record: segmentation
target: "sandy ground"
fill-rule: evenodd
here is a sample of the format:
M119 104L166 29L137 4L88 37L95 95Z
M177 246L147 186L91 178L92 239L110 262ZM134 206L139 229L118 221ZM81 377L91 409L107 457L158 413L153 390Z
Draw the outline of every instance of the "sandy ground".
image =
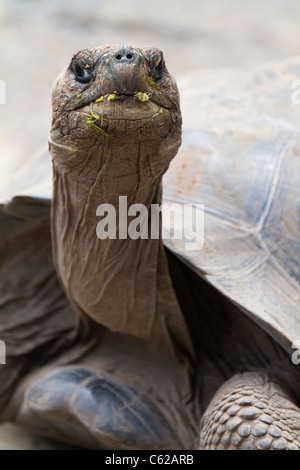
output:
M15 171L38 149L46 144L51 119L50 100L51 83L61 69L67 64L75 51L86 46L115 43L123 43L160 47L164 52L169 70L178 78L190 71L212 71L212 76L224 68L239 67L249 68L260 63L291 57L300 53L300 0L190 0L108 0L50 0L0 0L0 80L6 84L6 104L0 104L0 185L8 180ZM55 444L30 435L10 425L5 425L0 431L0 449L39 449L58 448Z

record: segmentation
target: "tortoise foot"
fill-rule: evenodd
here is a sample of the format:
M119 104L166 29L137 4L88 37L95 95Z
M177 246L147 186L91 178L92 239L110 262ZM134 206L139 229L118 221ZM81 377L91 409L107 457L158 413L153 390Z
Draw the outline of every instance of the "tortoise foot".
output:
M179 448L180 446L171 428L156 407L147 398L139 396L133 389L116 382L112 377L100 374L86 368L75 366L58 369L50 372L30 383L25 392L23 402L19 410L16 422L21 425L40 435L82 447L98 449L158 449Z
M214 397L203 417L200 438L200 449L230 450L300 450L300 410L293 402L284 386L264 373L251 372L236 375L222 386Z

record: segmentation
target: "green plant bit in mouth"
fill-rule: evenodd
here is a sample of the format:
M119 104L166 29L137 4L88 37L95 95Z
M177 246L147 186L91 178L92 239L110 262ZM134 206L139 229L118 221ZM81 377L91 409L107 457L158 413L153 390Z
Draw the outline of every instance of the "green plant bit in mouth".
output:
M108 136L108 133L95 123L101 118L101 126L103 121L104 108L105 100L108 101L113 101L117 99L117 94L115 93L110 93L112 94L107 94L98 98L95 102L96 103L103 102L103 107L102 116L101 116L94 112L93 108L93 104L91 101L90 106L90 110L91 114L89 115L88 116L87 123L92 127L103 135Z
M155 84L155 83L152 77L148 76L147 75L146 79L149 86L150 87L156 88L158 90L160 89L159 85Z
M112 101L116 99L116 94L114 93L115 94L111 94L107 95L107 101Z
M136 99L137 99L142 102L144 102L148 101L151 97L151 93L147 93L139 92L134 95Z
M107 94L103 96L102 96L95 101L95 103L103 102L106 98L107 101L113 101L117 99L117 97L116 93L111 93L113 94Z
M87 123L92 127L103 135L108 136L108 133L102 129L102 128L95 124L96 121L100 119L100 116L96 113L93 110L93 103L90 103L90 107L91 115L88 116ZM98 101L97 99L96 103Z
M93 109L93 102L90 103L90 115L85 114L88 116L87 123L92 127L103 135L107 136L109 135L106 131L95 123L101 118L101 126L103 122L104 106L106 102L113 101L123 97L119 97L115 91L115 93L107 94L99 97L94 103L98 103L102 102L103 106L102 115L97 114ZM145 102L149 101L152 95L151 93L137 92L134 96L137 100L141 102ZM161 107L159 113L163 112Z

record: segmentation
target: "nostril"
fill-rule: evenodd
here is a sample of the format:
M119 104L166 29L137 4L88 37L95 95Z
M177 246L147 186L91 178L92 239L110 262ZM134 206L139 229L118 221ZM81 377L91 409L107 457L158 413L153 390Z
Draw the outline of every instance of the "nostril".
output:
M129 51L125 49L121 50L120 49L117 53L116 51L115 57L114 55L116 61L121 62L130 62L134 60L135 56L133 52L129 50Z

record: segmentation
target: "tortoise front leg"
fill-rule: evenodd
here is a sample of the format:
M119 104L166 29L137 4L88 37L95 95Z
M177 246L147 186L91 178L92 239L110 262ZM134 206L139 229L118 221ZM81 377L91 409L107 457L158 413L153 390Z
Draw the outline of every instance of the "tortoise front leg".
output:
M300 410L295 404L286 387L276 379L263 372L249 372L236 375L225 383L218 391L209 405L202 419L200 438L200 449L229 450L300 450Z
M194 393L190 386L190 376L185 365L148 347L144 342L115 333L104 332L98 344L75 363L61 367L49 366L34 372L24 380L15 400L17 411L15 415L15 423L39 435L85 448L125 450L140 449L181 449L196 448L198 439L200 415L196 403L189 399Z
M155 405L146 397L141 396L130 387L115 380L112 375L102 374L82 366L69 366L52 370L38 377L26 386L23 400L15 420L16 423L36 434L80 447L95 449L116 449L121 450L144 449L157 449L180 448L180 442L176 439L176 435L172 430Z

